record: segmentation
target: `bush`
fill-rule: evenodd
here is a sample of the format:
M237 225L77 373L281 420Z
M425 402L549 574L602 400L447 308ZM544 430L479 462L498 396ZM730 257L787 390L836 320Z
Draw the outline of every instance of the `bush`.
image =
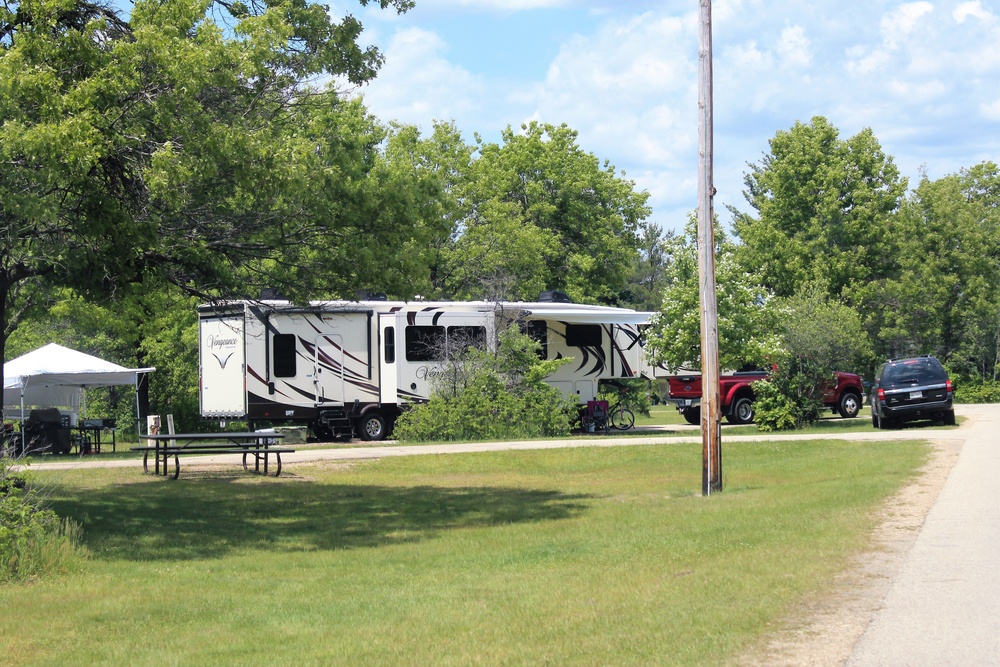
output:
M399 441L455 441L525 439L540 437L556 437L569 434L572 414L576 415L576 408L565 400L559 390L548 386L533 388L522 392L508 393L496 377L485 376L454 396L438 396L403 413L396 422L395 433Z
M768 380L758 380L752 384L755 395L755 422L759 431L775 431L799 429L809 425L818 420L823 407L822 401L817 397L822 394L818 388L822 381L813 374L802 372L783 372L779 369L773 372Z
M955 392L955 401L958 403L1000 403L1000 382L991 381L975 384L967 384L964 382L958 382Z
M83 556L79 546L81 534L79 526L68 519L60 519L54 512L43 507L23 475L12 471L10 459L4 458L0 460L0 582L16 581L67 570Z
M544 383L544 378L568 360L540 361L536 355L537 343L512 327L501 333L496 353L471 347L454 354L444 372L437 376L435 391L428 403L414 406L397 419L394 431L399 441L457 441L525 439L568 435L578 408L557 389Z
M767 382L755 382L755 420L760 431L799 429L816 423L823 409L823 389L833 378L834 369L866 368L872 358L872 351L858 312L838 300L830 299L828 285L824 280L803 285L793 297L777 300L776 306L780 315L778 336L781 346L773 351L770 361L777 366Z

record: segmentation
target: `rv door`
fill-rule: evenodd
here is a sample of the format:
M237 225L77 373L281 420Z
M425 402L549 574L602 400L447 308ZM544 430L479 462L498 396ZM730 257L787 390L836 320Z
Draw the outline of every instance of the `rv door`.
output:
M344 371L344 341L341 335L333 333L324 333L317 336L315 342L314 367L313 379L315 390L315 401L317 405L333 402L342 404L345 400Z
M394 405L398 403L397 393L398 389L398 373L399 336L400 332L397 323L398 317L396 313L378 313L379 344L379 359L380 399L381 403Z

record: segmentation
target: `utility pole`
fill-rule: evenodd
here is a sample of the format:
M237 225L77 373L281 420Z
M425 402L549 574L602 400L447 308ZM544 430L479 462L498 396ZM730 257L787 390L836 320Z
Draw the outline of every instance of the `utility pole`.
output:
M714 220L713 199L715 192L713 180L713 125L711 0L700 0L699 63L699 159L698 187L699 191L698 225L699 279L701 314L701 344L702 390L701 423L703 451L703 496L722 490L721 414L718 343L718 316L716 302Z

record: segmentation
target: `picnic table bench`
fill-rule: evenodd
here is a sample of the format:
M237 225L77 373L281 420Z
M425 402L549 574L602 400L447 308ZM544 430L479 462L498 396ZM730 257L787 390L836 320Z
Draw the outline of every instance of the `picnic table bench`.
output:
M132 447L131 451L144 451L143 462L144 472L148 474L148 455L153 452L155 474L160 475L162 461L162 476L168 476L168 461L171 455L174 459L174 479L179 478L179 454L243 454L242 463L245 470L250 471L250 457L253 456L253 472L268 474L269 459L273 454L276 464L275 476L279 476L281 471L281 454L294 452L294 449L273 446L273 441L284 437L284 434L264 432L219 432L213 433L158 434L139 436L140 440L152 442L152 445Z

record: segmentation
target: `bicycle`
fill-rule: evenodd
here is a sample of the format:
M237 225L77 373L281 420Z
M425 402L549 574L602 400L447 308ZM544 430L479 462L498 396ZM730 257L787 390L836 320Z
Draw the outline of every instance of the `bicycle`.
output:
M635 417L633 412L624 406L620 400L616 404L609 409L609 422L615 429L622 430L627 430L633 428L635 421Z

